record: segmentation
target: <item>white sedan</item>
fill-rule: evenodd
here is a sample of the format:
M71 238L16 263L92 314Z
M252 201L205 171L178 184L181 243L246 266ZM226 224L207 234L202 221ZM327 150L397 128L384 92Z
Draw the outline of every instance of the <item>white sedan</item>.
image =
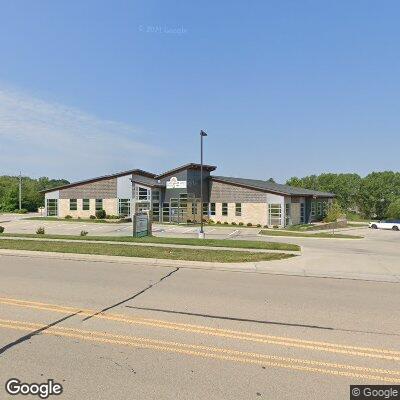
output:
M396 231L400 231L400 220L393 219L390 219L386 220L376 221L370 222L369 227L373 229L388 229Z

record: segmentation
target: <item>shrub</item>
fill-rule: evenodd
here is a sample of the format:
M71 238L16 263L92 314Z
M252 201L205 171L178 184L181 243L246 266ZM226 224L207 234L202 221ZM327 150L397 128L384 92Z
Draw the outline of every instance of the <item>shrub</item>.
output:
M68 219L72 219L72 216L71 215L67 215L63 218Z
M248 223L247 224L248 227L250 227L254 225L250 222Z
M36 234L39 234L37 235L41 234L41 235L45 234L45 229L44 227L40 227L36 230Z
M230 224L226 221L222 224L226 225Z
M92 219L96 219L96 216L92 215L91 214L89 218Z
M192 223L193 222L189 219L188 218L186 222L188 223Z
M268 225L264 225L263 228L268 228L269 226Z
M324 218L324 222L335 222L340 218L344 216L345 214L342 210L338 202L336 201L334 201L329 208L326 217Z
M279 229L279 226L278 225L274 225L273 228L275 229Z
M88 234L88 232L83 230L80 232L80 236L87 236Z
M97 219L105 219L106 217L106 211L102 209L103 210L97 210L95 214Z
M22 214L26 214L28 211L29 210L25 209L22 208L21 210L17 209L14 210L14 213Z
M261 224L259 224L255 225L259 228L261 227Z
M108 219L120 219L121 217L122 216L114 215L106 215L105 218Z
M214 221L210 219L209 221L208 219L208 224L214 224L215 222Z
M221 221L217 221L216 224L221 224Z
M231 225L237 225L237 223L236 222L232 222Z
M3 233L4 233L5 228L2 226L0 226L0 234Z
M206 223L208 220L204 218L202 220L203 223Z
M400 219L400 198L399 198L395 200L389 205L387 213L388 218L396 219Z
M238 224L239 226L243 226L245 224L243 222L239 222Z

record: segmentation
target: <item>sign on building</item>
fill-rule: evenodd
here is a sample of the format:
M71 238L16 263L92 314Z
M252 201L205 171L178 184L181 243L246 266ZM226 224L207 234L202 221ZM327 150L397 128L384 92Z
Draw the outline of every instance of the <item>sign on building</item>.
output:
M138 214L134 214L132 219L133 225L133 236L136 237L142 237L147 236L151 234L151 227L150 222L149 213L136 213Z
M187 188L187 181L177 181L179 180L175 177L171 177L169 181L166 182L166 188L169 189L183 189Z

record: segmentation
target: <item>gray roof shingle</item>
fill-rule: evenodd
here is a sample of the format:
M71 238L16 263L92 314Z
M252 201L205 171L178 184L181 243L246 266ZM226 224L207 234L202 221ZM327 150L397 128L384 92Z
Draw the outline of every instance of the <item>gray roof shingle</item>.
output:
M212 175L211 178L213 180L220 181L224 182L261 190L268 192L278 193L280 194L298 196L308 196L329 197L333 197L336 195L328 192L324 192L285 185L269 181L231 177L217 176Z

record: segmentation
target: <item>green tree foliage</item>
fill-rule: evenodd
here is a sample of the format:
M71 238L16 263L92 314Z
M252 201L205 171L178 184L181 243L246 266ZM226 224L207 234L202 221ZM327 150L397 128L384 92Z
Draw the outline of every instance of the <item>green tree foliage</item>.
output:
M400 219L400 198L398 198L392 202L391 203L388 208L387 215L388 218L396 219Z
M341 208L346 211L355 210L359 212L364 216L368 218L384 218L388 216L388 208L390 204L400 197L400 172L385 171L383 172L374 172L363 178L356 174L339 174L327 173L319 175L313 175L302 178L294 177L288 180L286 184L315 190L326 191L334 193Z
M22 177L22 208L31 211L36 211L39 207L44 205L44 195L39 191L70 183L66 179L51 179L44 177L38 179L34 179L27 177ZM7 212L17 210L19 206L19 176L0 176L0 211Z
M340 218L344 216L345 214L340 206L338 201L335 200L329 208L326 216L324 219L325 222L335 222Z
M362 179L359 175L350 173L342 174L325 173L318 176L313 175L302 178L293 177L287 181L287 184L294 186L315 190L330 192L334 193L341 208L348 210L356 208L358 201L358 195Z

